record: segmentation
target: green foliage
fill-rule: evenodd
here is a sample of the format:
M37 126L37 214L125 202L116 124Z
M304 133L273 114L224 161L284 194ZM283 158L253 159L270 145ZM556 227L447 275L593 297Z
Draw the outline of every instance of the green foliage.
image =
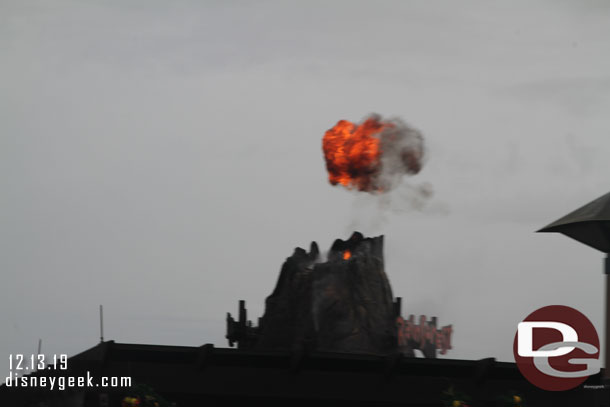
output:
M469 407L470 405L471 398L467 395L463 393L459 392L455 390L454 386L450 386L447 390L443 391L441 399L445 407Z
M507 393L499 397L500 404L504 407L527 407L524 397L518 392L512 390Z
M135 384L126 393L122 400L122 407L170 407L173 405L153 390L153 388L144 384Z

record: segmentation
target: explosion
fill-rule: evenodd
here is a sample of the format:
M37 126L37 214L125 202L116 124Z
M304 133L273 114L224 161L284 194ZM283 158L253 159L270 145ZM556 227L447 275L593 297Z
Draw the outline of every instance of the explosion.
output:
M410 175L418 173L421 169L423 164L424 148L423 137L419 131L410 127L399 119L394 119L385 121L378 115L371 115L358 125L342 119L332 128L325 133L322 144L329 180L332 185L341 184L349 189L356 188L360 191L375 193L388 191L396 185L404 175Z

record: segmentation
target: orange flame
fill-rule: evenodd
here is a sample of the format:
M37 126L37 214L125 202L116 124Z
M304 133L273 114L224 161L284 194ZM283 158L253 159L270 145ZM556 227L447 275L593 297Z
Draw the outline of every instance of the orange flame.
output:
M345 120L340 121L325 133L322 144L330 184L335 185L339 184L349 189L356 188L360 191L376 194L386 192L396 187L404 175L415 175L422 169L424 154L424 140L421 133L398 118L383 120L380 115L372 114L360 124L355 124Z
M327 131L323 139L323 149L329 175L329 182L333 185L340 184L347 187L355 187L362 191L374 189L373 178L379 170L380 142L378 134L387 127L393 126L393 124L380 122L376 117L370 117L358 126L346 120L341 120L332 128Z
M351 256L351 254L350 250L345 250L343 253L343 258L344 260L348 260Z

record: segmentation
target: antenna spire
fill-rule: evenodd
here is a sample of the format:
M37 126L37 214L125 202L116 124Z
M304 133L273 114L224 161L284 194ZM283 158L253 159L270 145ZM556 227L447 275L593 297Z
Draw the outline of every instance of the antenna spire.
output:
M104 342L103 325L103 306L101 305L99 306L100 320L100 342Z

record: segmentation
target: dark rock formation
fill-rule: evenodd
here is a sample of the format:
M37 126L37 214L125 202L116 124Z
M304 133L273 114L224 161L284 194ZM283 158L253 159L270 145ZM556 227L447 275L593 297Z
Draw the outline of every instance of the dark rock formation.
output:
M317 245L312 243L309 253L299 247L284 263L275 289L266 301L266 309L258 330L258 343L254 346L259 349L295 349L307 347L328 351L379 353L390 353L397 349L396 312L390 285L384 270L383 251L383 237L365 238L356 231L347 241L336 240L329 251L327 262L321 262Z
M313 271L314 264L319 258L319 251L316 243L312 241L309 253L301 248L296 248L294 254L287 258L281 269L280 275L274 291L266 300L266 308L264 316L260 319L259 328L259 340L257 347L262 349L287 348L294 349L312 343L315 339L312 309L312 293Z

